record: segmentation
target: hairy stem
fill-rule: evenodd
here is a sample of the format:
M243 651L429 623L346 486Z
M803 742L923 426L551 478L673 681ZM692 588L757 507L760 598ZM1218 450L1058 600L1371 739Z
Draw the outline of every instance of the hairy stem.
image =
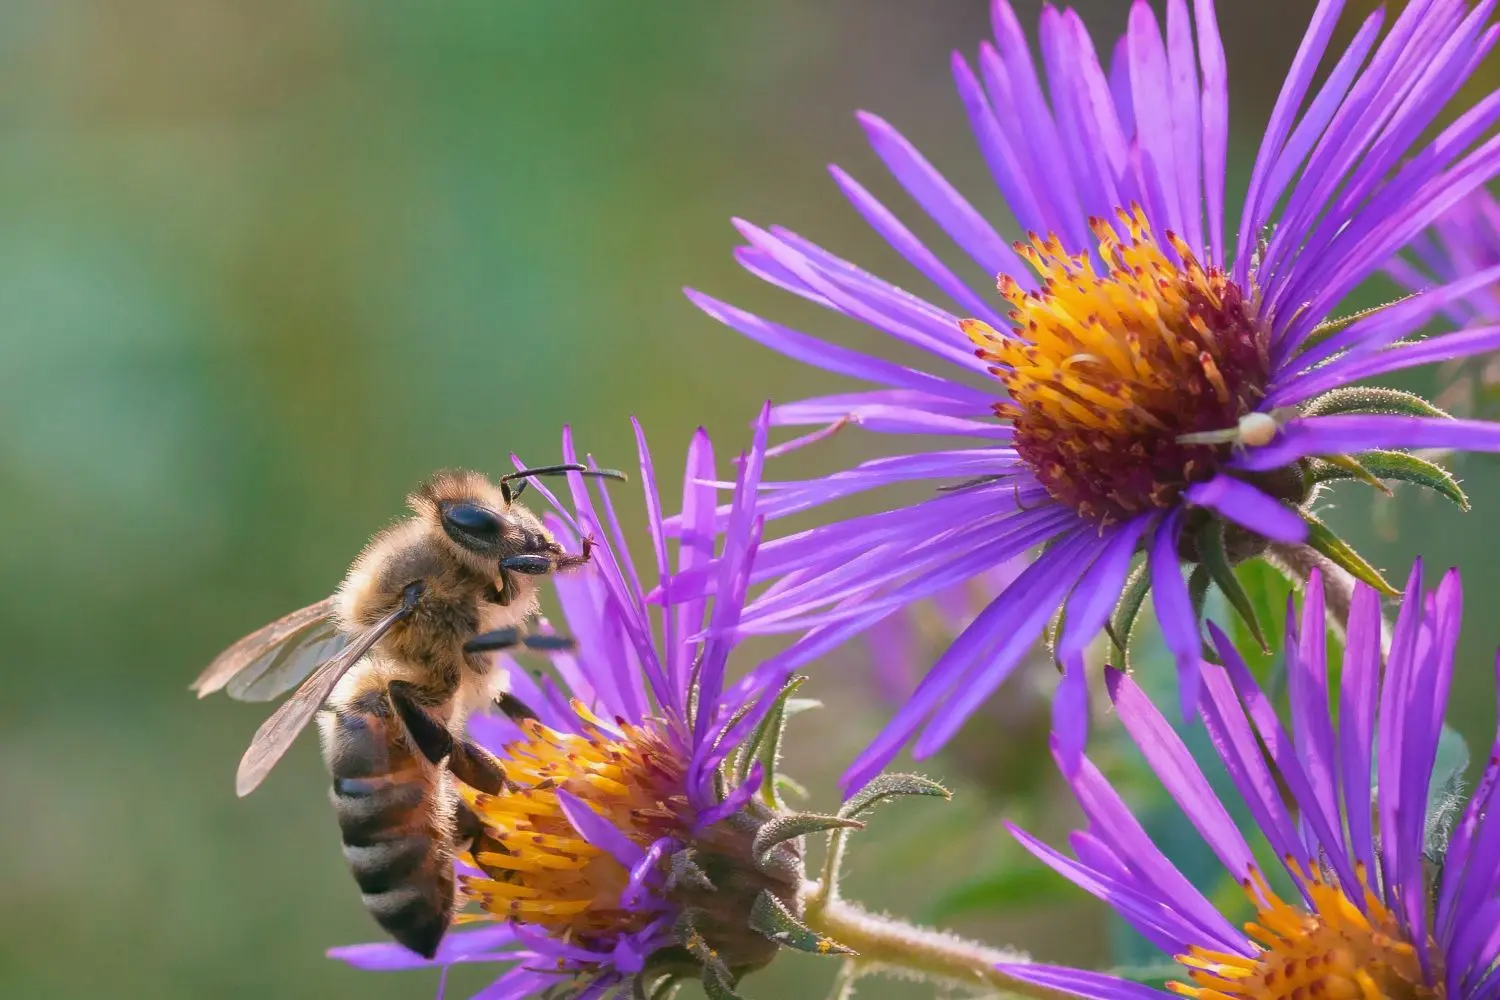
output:
M1291 580L1299 591L1304 591L1314 569L1319 570L1323 583L1326 616L1330 625L1335 629L1341 641L1347 641L1348 623L1351 611L1356 581L1352 575L1334 562L1308 546L1276 543L1266 553L1267 560ZM1391 634L1390 623L1382 616L1381 650L1384 655L1389 652Z
M801 893L806 908L801 919L811 929L855 950L856 955L848 960L852 968L840 982L846 991L855 979L867 974L882 974L941 984L980 994L999 993L1032 998L1060 998L1068 994L1011 979L994 968L999 963L1017 964L1030 961L1024 953L992 948L948 933L924 928L887 916L873 914L830 893L824 893L819 882L806 882Z

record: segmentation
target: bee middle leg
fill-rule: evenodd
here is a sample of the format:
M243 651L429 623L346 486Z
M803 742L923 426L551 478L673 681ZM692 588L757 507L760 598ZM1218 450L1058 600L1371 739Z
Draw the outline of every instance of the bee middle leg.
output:
M388 685L390 700L417 749L433 764L441 764L446 758L449 771L459 780L480 792L495 795L514 787L506 775L503 765L490 753L477 745L454 734L421 704L420 687L397 679Z

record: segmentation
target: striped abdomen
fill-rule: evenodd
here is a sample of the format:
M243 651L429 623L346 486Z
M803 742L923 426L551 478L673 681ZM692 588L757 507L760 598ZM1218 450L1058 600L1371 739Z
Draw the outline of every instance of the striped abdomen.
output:
M321 714L324 759L333 778L331 797L342 833L344 851L369 912L395 940L423 956L432 957L452 920L455 895L451 825L454 805L448 776L409 750L400 721L393 717L384 691L370 691L343 705L325 707Z

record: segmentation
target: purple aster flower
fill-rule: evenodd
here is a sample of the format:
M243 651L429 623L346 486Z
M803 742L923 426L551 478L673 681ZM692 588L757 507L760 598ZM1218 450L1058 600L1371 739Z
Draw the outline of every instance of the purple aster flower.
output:
M1428 810L1459 630L1462 600L1458 573L1450 570L1435 591L1423 591L1420 562L1412 573L1384 665L1379 595L1362 584L1355 592L1340 682L1330 691L1322 583L1313 575L1299 629L1290 607L1285 651L1292 724L1286 727L1225 634L1209 624L1224 665L1205 666L1201 716L1219 758L1263 837L1286 870L1267 873L1178 735L1128 676L1113 672L1108 686L1122 722L1174 800L1257 910L1253 921L1239 926L1224 915L1157 849L1114 789L1087 759L1070 781L1089 828L1072 834L1073 859L1013 828L1014 835L1044 863L1103 900L1183 968L1173 994L1221 1000L1298 996L1475 1000L1500 996L1500 824L1494 821L1495 793L1500 771L1500 738L1468 803L1450 827L1453 802ZM1003 971L1028 982L1095 998L1159 997L1167 994L1104 974L1044 966L1006 966Z
M678 597L671 578L714 559L714 455L708 436L700 430L689 448L683 491L684 520L703 529L682 540L672 566L663 530L654 466L639 426L640 465L662 598L657 607L646 605L641 580L607 492L596 502L582 475L570 474L572 516L539 484L531 484L563 513L550 524L563 538L602 538L589 569L554 580L568 631L577 639L577 651L555 657L557 681L536 678L500 653L512 679L509 718L480 716L470 723L470 737L493 752L506 772L500 795L460 788L482 829L460 865L462 890L472 906L458 918L486 926L449 935L432 962L390 943L334 948L329 954L365 969L394 969L486 961L509 966L481 995L488 1000L534 996L593 998L616 994L666 974L658 961L670 958L672 975L701 975L725 995L742 973L767 962L780 945L748 926L757 904L793 908L803 882L800 856L790 845L755 836L774 814L775 797L759 793L767 776L759 765L721 768L779 699L747 682L731 686L724 674L731 643L697 635L730 633L741 608L761 527L752 510L766 443L763 420L750 453L742 457L728 527L715 563L719 598ZM577 461L569 434L562 445L567 462Z
M1489 270L1500 264L1500 205L1486 190L1480 190L1446 215L1408 247L1408 253L1385 268L1393 279L1415 291L1451 283L1468 274ZM1471 412L1481 391L1500 382L1500 364L1492 354L1478 365L1466 357L1445 363L1439 371L1445 387L1435 401L1453 411ZM1493 283L1450 305L1444 312L1449 321L1458 324L1500 322L1500 283Z
M1266 128L1236 230L1226 230L1227 70L1212 0L1167 0L1165 30L1148 3L1137 0L1106 67L1076 12L1042 8L1039 68L1011 4L993 3L995 43L981 45L977 68L956 54L953 73L981 154L1028 241L1012 245L890 125L869 113L859 116L876 154L925 214L968 259L954 270L848 173L833 167L833 179L858 212L943 298L929 303L786 230L740 222L739 262L760 279L873 328L926 355L920 367L886 360L804 334L689 289L691 300L724 324L788 356L875 387L781 405L772 412L778 425L822 425L851 420L874 432L914 436L910 450L811 481L768 483L760 511L773 519L894 483L938 479L950 484L927 501L824 525L762 545L753 577L777 582L745 609L738 633L809 632L796 647L809 659L900 608L1039 547L1042 552L949 648L844 781L864 783L910 741L920 758L942 746L1009 675L1064 606L1057 652L1068 674L1054 711L1067 760L1083 747L1082 652L1107 624L1122 643L1149 588L1166 643L1176 659L1184 712L1198 700L1202 595L1214 585L1240 609L1232 565L1268 553L1293 570L1327 559L1362 578L1385 582L1310 513L1313 492L1329 479L1408 480L1448 489L1445 473L1399 448L1500 449L1500 424L1453 419L1407 393L1349 386L1391 372L1500 347L1496 324L1415 341L1427 324L1500 275L1491 267L1357 318L1331 318L1338 304L1500 166L1500 94L1490 94L1427 142L1423 138L1496 41L1491 1L1413 0L1385 26L1384 10L1366 17L1343 53L1328 51L1343 3L1320 0ZM999 277L999 299L970 279Z

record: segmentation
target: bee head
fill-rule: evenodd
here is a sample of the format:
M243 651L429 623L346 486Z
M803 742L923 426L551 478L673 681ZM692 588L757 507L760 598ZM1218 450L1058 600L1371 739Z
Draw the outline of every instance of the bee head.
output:
M492 577L498 573L500 560L516 554L531 551L547 553L555 543L538 518L523 506L511 503L503 490L481 474L465 471L443 471L434 475L408 498L409 506L453 554L477 571Z

